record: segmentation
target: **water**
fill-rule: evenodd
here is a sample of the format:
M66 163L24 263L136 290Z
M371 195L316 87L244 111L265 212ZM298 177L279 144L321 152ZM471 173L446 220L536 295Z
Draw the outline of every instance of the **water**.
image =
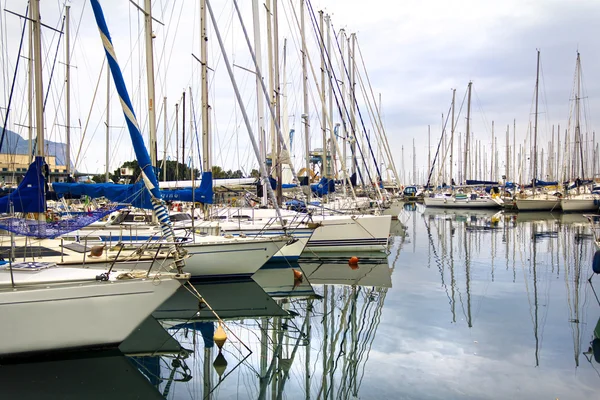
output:
M307 398L364 399L595 399L600 385L600 366L589 351L600 316L600 305L588 280L592 273L591 262L596 249L583 216L539 213L507 215L484 211L462 212L435 211L406 207L396 224L389 255L373 254L362 255L357 267L348 265L349 254L320 262L314 259L291 267L304 270L304 281L295 283L292 268L280 265L259 271L254 281L194 284L206 300L201 306L189 291L181 290L121 346L122 352L102 352L62 355L40 361L0 366L0 392L3 398L108 398L231 399L262 398L303 399ZM228 338L220 354L212 339L216 324L211 308L224 319ZM600 276L591 281L600 289Z

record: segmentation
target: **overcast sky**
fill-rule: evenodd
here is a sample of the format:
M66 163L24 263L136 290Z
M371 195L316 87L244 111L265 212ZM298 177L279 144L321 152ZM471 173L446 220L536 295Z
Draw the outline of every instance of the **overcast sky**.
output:
M539 142L545 143L551 139L551 125L560 123L563 134L568 122L577 50L581 51L586 124L590 133L594 128L593 116L600 106L598 100L600 85L595 67L600 61L596 51L599 34L600 1L580 1L402 1L314 0L311 7L330 14L334 31L355 32L375 95L381 94L384 123L398 170L402 172L402 145L404 150L406 176L412 171L412 142L416 140L417 168L421 175L427 166L427 130L431 124L432 149L440 137L442 113L448 113L453 87L457 90L457 103L462 101L469 81L473 82L472 133L486 148L491 147L491 122L495 122L503 165L506 126L516 118L518 143L525 139L533 107L536 66L536 49L541 49L541 61ZM104 55L89 2L71 1L72 83L73 160L78 159L78 169L89 172L103 172L105 163L105 145L106 77L100 75ZM174 158L175 103L180 101L181 93L191 87L194 103L194 115L200 129L199 63L190 54L199 55L198 1L173 2L155 1L152 14L165 25L154 24L154 43L157 111L162 112L162 97L167 96L169 143L168 157ZM236 104L213 28L209 32L210 95L212 108L213 164L249 171L256 166L240 111ZM112 0L102 2L117 54L143 130L147 134L142 16L129 2ZM299 2L280 1L279 11L280 53L287 38L286 84L289 128L297 130L294 141L297 169L302 166L301 125L302 103L300 69L300 40L295 13L299 12ZM231 62L245 68L254 69L231 1L213 0L213 5ZM47 137L52 140L64 140L64 50L61 46L46 110ZM3 108L6 106L20 38L21 21L13 15L4 14L2 21ZM111 171L133 156L117 100L113 98L111 105ZM27 130L16 125L27 121L27 109L24 103L26 84L25 59L21 59L13 106L9 127L27 138ZM256 99L253 74L236 67L235 72L252 123L256 124ZM318 92L309 71L310 91L311 148L320 147ZM42 1L42 20L47 25L60 27L62 2ZM49 79L57 38L50 30L44 28L45 85ZM307 38L315 71L319 75L319 58L314 31L307 14ZM240 2L247 28L252 36L252 11L249 0ZM19 13L25 13L25 4L18 0L5 0L1 7ZM265 12L262 6L263 69L267 64ZM158 119L159 155L162 159L163 121L161 115ZM465 105L456 129L465 132ZM367 108L363 105L361 111L367 120ZM186 127L189 133L189 102ZM96 84L98 91L92 106Z

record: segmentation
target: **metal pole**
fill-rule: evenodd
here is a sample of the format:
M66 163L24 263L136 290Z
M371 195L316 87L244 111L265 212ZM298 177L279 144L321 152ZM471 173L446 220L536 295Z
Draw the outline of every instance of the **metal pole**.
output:
M66 129L66 171L69 176L71 175L70 146L70 6L66 6L65 9L66 14L65 41L66 52L65 53L66 75L65 79L66 83L66 123L65 121Z
M146 70L148 99L148 107L150 147L150 157L152 165L155 167L157 166L157 151L156 128L155 101L154 73L153 56L153 45L152 41L154 36L152 30L151 0L145 0L145 29L146 51Z

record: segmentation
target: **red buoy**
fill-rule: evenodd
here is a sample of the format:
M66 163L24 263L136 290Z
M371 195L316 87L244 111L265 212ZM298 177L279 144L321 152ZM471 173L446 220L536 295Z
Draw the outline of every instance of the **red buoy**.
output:
M352 269L358 269L358 266L359 258L355 256L354 256L349 259L348 264Z

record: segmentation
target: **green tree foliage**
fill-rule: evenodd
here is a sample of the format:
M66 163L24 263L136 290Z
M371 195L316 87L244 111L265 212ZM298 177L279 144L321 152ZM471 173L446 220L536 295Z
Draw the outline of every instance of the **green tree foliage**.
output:
M114 182L118 182L122 179L131 179L130 183L137 181L141 173L141 170L136 159L132 161L127 161L122 164L120 168L116 169L113 174L110 174L110 179ZM166 181L185 180L190 180L192 176L192 170L184 164L171 160L166 160ZM126 177L121 175L121 168L131 168L133 171L133 177ZM163 180L163 174L160 169L157 173L159 180ZM193 172L196 179L199 175L199 170L194 168ZM158 161L159 166L163 165L162 160ZM102 182L104 182L103 175L99 175L102 177ZM96 177L93 178L96 182Z
M231 170L226 171L224 170L219 166L213 166L212 169L213 179L230 179L235 178L239 179L244 177L244 173L240 170L233 171Z

